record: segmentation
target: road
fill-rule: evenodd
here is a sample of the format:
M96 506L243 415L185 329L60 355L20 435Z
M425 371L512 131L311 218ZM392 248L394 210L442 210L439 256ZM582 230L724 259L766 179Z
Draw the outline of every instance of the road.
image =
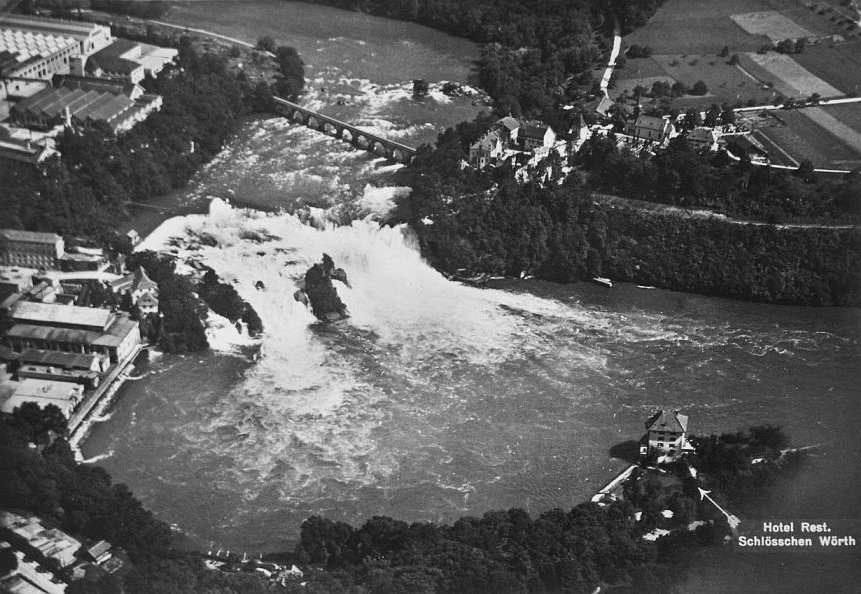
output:
M621 27L618 19L614 14L614 32L613 45L607 67L600 83L600 88L605 98L609 100L608 87L621 47Z
M593 199L595 203L613 207L627 208L660 215L680 217L686 219L714 219L728 224L772 227L778 229L801 229L842 230L861 229L861 226L846 224L790 223L777 224L754 220L733 218L717 212L706 209L691 209L640 200L602 194L593 194Z

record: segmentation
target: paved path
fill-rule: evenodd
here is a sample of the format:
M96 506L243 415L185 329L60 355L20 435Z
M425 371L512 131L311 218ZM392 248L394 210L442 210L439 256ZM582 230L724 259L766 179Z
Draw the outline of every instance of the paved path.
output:
M593 194L593 199L595 203L613 207L627 208L667 216L674 216L686 219L718 220L728 224L770 227L778 229L803 229L842 230L861 229L861 226L849 224L788 223L784 224L776 224L746 219L738 219L707 209L691 209L640 200L602 194Z
M245 41L213 32L207 30L180 25L154 20L148 20L150 23L171 28L192 32L209 36L254 49L255 45ZM272 57L275 55L270 52L263 52Z
M607 68L606 69L600 83L600 88L603 93L605 98L609 100L608 88L611 76L615 67L617 58L619 54L621 46L621 28L618 18L614 15L614 33L613 45Z

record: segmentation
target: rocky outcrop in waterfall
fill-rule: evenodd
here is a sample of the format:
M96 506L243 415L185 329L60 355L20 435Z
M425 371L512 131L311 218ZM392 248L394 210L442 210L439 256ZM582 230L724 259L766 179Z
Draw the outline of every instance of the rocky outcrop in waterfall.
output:
M305 274L304 287L298 290L293 294L295 299L311 307L313 314L323 322L335 322L349 318L349 314L346 306L340 299L332 281L337 280L350 287L346 273L343 269L335 267L334 261L329 255L323 254L322 262L314 264Z

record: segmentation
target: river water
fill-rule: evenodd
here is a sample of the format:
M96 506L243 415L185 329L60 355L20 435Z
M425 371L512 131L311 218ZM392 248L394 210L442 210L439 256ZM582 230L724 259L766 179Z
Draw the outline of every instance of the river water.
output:
M422 262L408 228L381 228L365 216L384 210L392 195L409 189L382 189L392 167L319 134L276 119L252 123L192 185L184 200L214 200L209 213L170 220L149 239L150 244L213 267L259 312L267 332L255 342L227 327L213 333L213 352L183 356L158 355L139 368L104 422L95 424L82 454L107 468L161 518L178 526L200 544L253 552L283 550L295 542L302 519L316 514L357 524L376 514L407 520L449 520L498 508L521 507L533 513L583 502L625 465L607 453L614 444L641 436L644 420L658 408L684 410L694 434L736 430L764 422L783 425L797 445L836 439L846 459L830 459L819 472L807 472L774 497L772 512L780 517L861 517L858 507L861 332L858 310L768 306L628 286L558 285L533 281L502 281L485 290L451 283ZM476 47L421 28L297 3L241 3L251 27L265 27L251 34L230 24L239 3L224 3L217 12L184 5L171 18L252 40L265 33L305 26L307 35L296 43L318 80L305 102L324 108L336 84L356 90L341 116L414 143L480 109L469 101L432 97L418 104L407 96L415 65L436 55L443 67L425 78L466 80ZM339 326L322 326L292 297L298 277L325 252L347 271L352 287L338 288L353 317ZM228 201L284 210L270 214L229 205ZM357 31L355 39L332 34L336 31ZM339 60L347 44L350 59Z

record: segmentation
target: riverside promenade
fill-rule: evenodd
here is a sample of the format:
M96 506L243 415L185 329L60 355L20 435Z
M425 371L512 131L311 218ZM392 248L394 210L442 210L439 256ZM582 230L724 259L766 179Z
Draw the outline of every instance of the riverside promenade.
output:
M122 361L116 364L108 373L100 384L93 392L86 396L69 420L69 442L75 447L83 437L87 426L86 422L95 408L102 400L113 396L128 376L126 372L130 368L135 360L145 347L145 345L139 345Z

